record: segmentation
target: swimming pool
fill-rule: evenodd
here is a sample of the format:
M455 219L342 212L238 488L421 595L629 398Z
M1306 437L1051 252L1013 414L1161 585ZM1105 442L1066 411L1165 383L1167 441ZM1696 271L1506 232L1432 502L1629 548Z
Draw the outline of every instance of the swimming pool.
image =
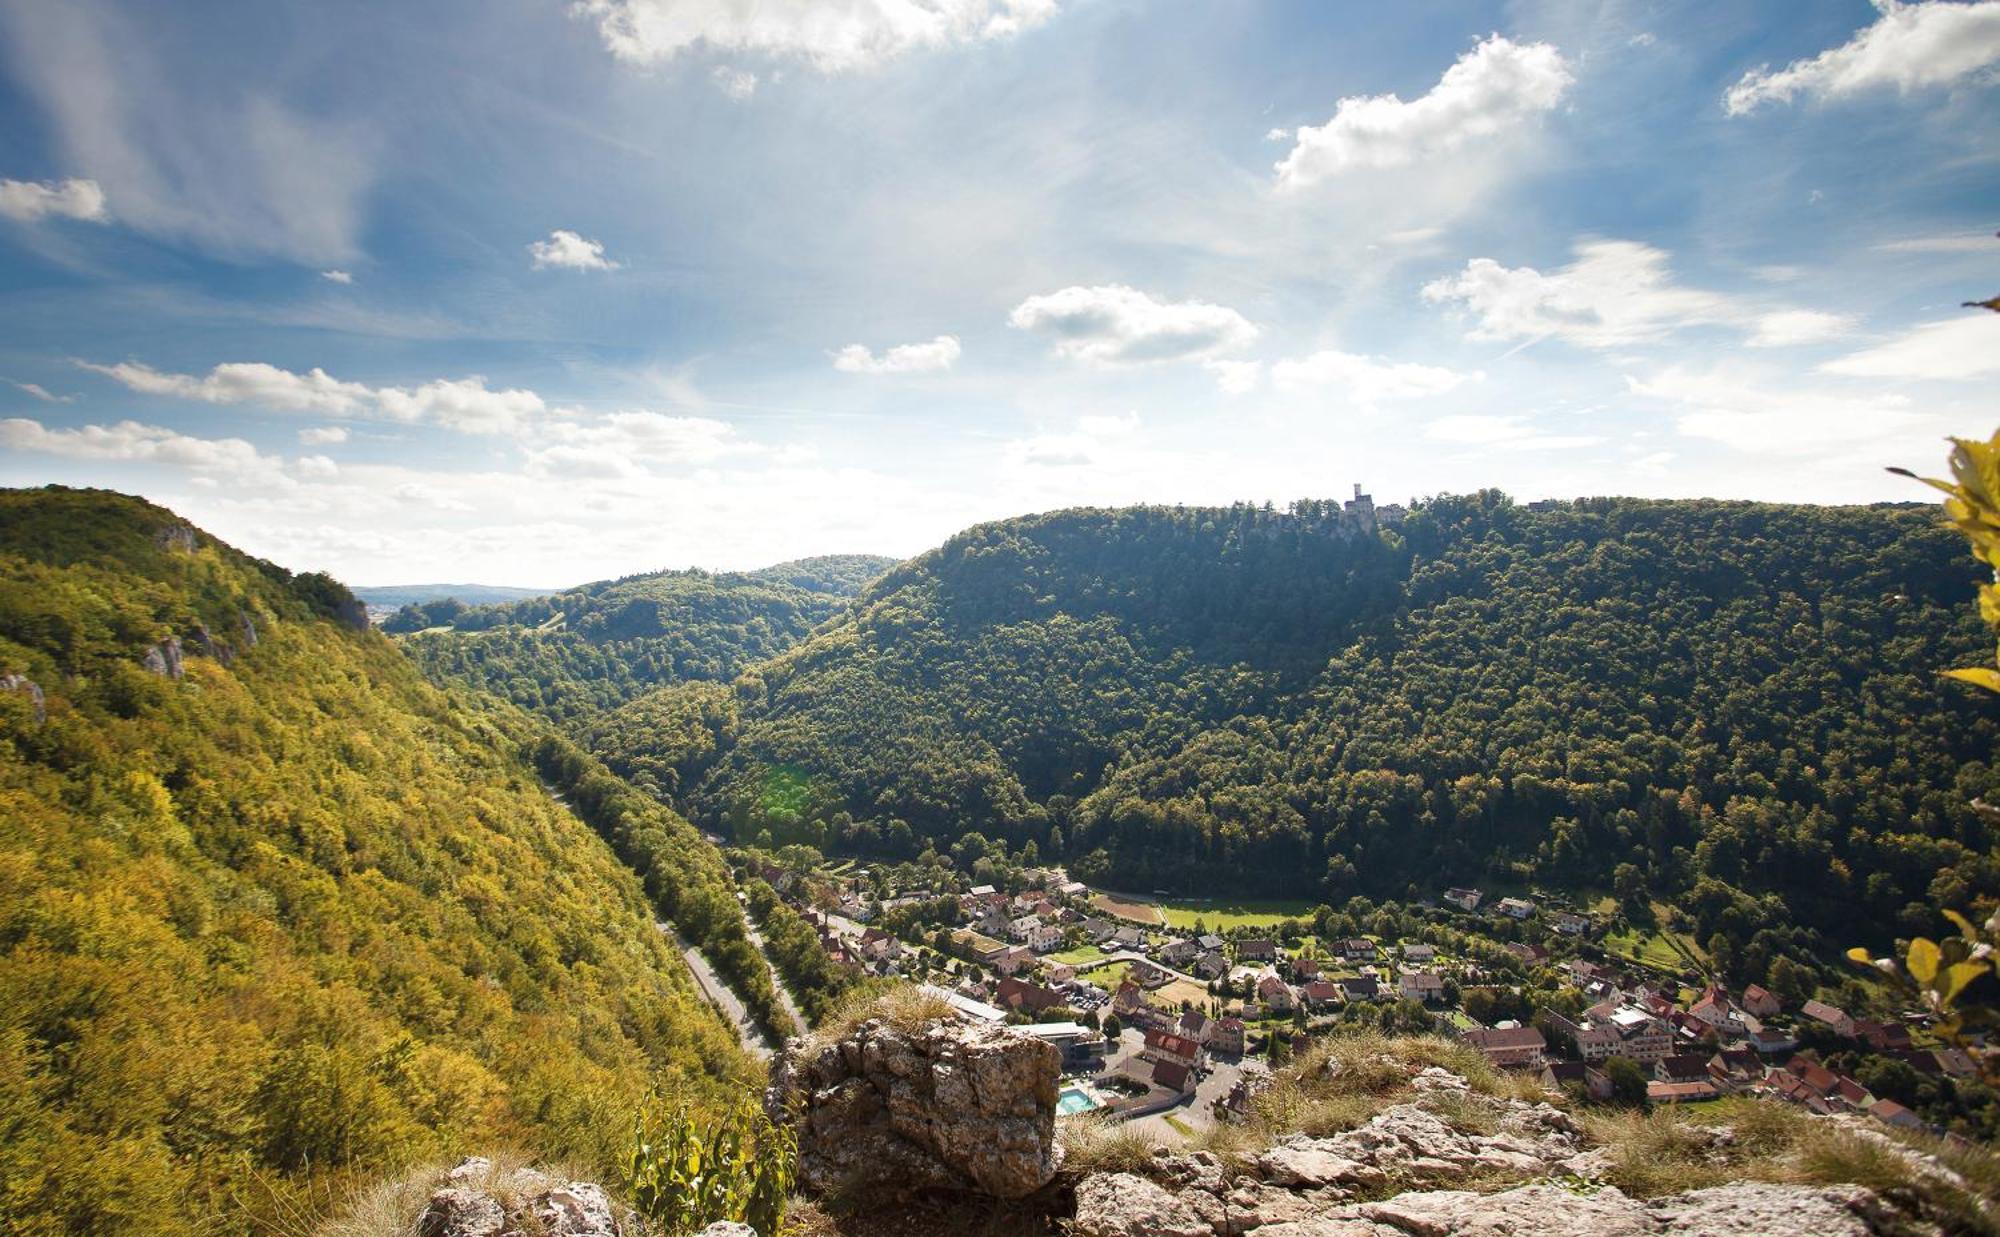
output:
M1073 1115L1091 1110L1101 1106L1101 1102L1081 1087L1064 1087L1059 1094L1057 1109L1058 1115Z

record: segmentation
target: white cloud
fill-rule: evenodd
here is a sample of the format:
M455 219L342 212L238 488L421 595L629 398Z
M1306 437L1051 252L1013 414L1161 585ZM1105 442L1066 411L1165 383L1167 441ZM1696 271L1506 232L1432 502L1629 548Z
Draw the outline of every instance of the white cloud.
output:
M2000 236L1990 231L1973 232L1904 238L1874 246L1878 250L1884 252L1942 253L1987 253L2000 251Z
M0 3L0 53L10 61L10 83L47 124L48 138L66 166L86 170L126 226L232 258L273 255L319 267L352 261L377 166L378 132L352 107L329 112L324 90L307 87L317 97L295 109L273 85L304 82L297 73L281 77L282 55L257 64L240 57L226 73L201 73L190 68L203 49L160 36L154 8L78 0L29 3Z
M667 61L698 46L714 51L803 60L826 72L868 67L913 51L1010 36L1048 20L1057 10L1056 0L759 0L577 0L571 11L594 20L606 46L618 59L638 65Z
M1216 376L1218 389L1229 396L1250 393L1262 379L1263 362L1254 360L1243 361L1211 359L1203 362L1203 367Z
M328 269L320 272L322 278L328 281L344 285L349 285L353 283L353 276L350 272L340 269Z
M1760 314L1752 320L1752 331L1746 342L1751 347L1783 347L1823 342L1850 334L1855 322L1850 316L1817 311L1793 309Z
M1051 337L1055 354L1093 364L1112 365L1203 358L1245 346L1256 339L1259 330L1234 309L1198 301L1163 302L1125 285L1074 286L1026 299L1009 316L1013 327Z
M941 335L930 341L894 346L878 357L862 344L848 345L833 355L833 367L842 372L860 374L893 374L938 372L950 369L961 355L961 345L955 336Z
M1820 368L1825 372L1849 376L1915 379L1958 380L2000 374L2000 323L1991 314L1971 314L1918 325L1894 340L1824 363Z
M1274 387L1287 392L1329 388L1341 391L1355 404L1367 406L1386 401L1416 399L1446 393L1469 381L1480 380L1484 374L1459 372L1454 370L1337 351L1327 350L1299 359L1275 362L1271 370Z
M406 504L423 507L440 512L467 512L473 510L472 505L441 487L419 482L407 482L393 488L393 496Z
M1305 187L1355 169L1397 167L1445 155L1477 139L1496 136L1554 108L1573 79L1558 49L1546 43L1518 44L1496 34L1456 61L1427 94L1406 103L1394 94L1342 98L1326 125L1299 127L1293 150L1276 167L1279 185L1290 188Z
M490 390L478 375L456 380L435 380L416 388L370 387L361 383L338 380L319 368L300 374L257 361L218 364L205 376L167 373L133 361L108 365L77 361L79 367L105 375L134 391L216 404L247 403L282 411L344 416L375 416L406 423L430 422L467 433L509 432L548 408L537 393L524 389Z
M567 229L555 229L547 239L533 242L527 246L534 269L556 268L606 271L618 269L620 264L607 258L602 244Z
M294 468L299 476L310 479L327 479L339 475L339 468L335 461L324 455L316 454L299 457L295 462Z
M583 478L637 478L649 475L654 468L709 465L727 456L760 452L758 446L738 440L733 427L718 419L696 416L678 416L647 411L613 412L593 422L553 422L545 429L548 445L526 451L531 472L541 476Z
M168 429L127 420L116 424L51 429L30 418L0 419L0 445L12 451L33 452L81 460L129 463L150 463L247 484L284 483L279 460L262 454L249 442L240 438L200 439Z
M1728 326L1745 332L1754 346L1767 347L1820 341L1844 332L1851 324L1839 315L1803 310L1771 310L1744 299L1676 284L1665 251L1636 241L1596 240L1577 243L1572 264L1546 274L1532 267L1508 268L1489 258L1473 258L1459 274L1434 280L1421 290L1425 301L1461 304L1476 316L1472 338L1491 340L1535 340L1552 336L1583 347L1606 349L1645 343L1693 326Z
M1002 455L1006 464L1015 469L1086 468L1102 467L1129 449L1140 428L1140 418L1135 411L1121 416L1088 415L1078 418L1071 430L1041 433L1010 441L1004 445Z
M1891 87L1902 93L1947 84L2000 62L2000 0L1959 3L1940 0L1917 4L1875 0L1880 16L1846 43L1773 72L1766 65L1748 73L1725 92L1724 105L1728 115L1743 115L1768 102L1789 102L1800 95L1829 100Z
M1676 426L1681 435L1715 441L1742 451L1777 456L1819 454L1856 443L1891 439L1915 422L1908 397L1898 394L1860 396L1803 388L1794 383L1778 387L1728 374L1671 367L1646 379L1626 379L1634 395L1661 400L1679 408Z
M40 401L48 403L72 403L75 397L70 395L60 396L55 395L39 384L31 382L10 381L10 385Z
M1427 439L1473 447L1513 451L1573 449L1601 444L1604 437L1595 435L1556 435L1540 432L1521 415L1450 415L1428 422L1423 431Z
M759 84L759 79L756 73L729 65L716 65L711 71L711 80L719 90L729 98L741 101L752 98Z
M309 427L299 431L298 437L301 444L310 446L338 444L348 441L349 432L344 426Z
M1631 36L1627 41L1629 47L1641 48L1653 46L1657 41L1656 35L1649 31L1643 31Z
M95 222L106 222L109 218L102 189L95 180L70 179L59 182L34 182L0 179L0 216L20 222L31 222L50 217L67 218Z

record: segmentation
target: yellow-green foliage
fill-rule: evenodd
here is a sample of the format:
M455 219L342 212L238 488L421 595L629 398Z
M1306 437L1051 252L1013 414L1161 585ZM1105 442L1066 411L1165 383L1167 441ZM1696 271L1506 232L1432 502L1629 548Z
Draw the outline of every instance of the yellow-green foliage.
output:
M722 1095L749 1077L749 1066L659 937L640 885L587 828L545 796L517 749L531 735L518 720L479 712L427 685L386 639L324 618L345 592L325 578L295 578L200 537L192 553L161 541L172 514L129 498L75 491L0 492L0 673L27 674L47 692L47 721L37 723L25 692L0 692L0 1231L18 1234L252 1229L241 1209L282 1214L337 1179L502 1142L606 1170L617 1162L631 1115L661 1072L692 1094ZM235 647L234 665L191 654L181 682L142 670L144 648L200 624Z
M704 1113L681 1103L670 1107L650 1103L637 1120L625 1174L636 1209L672 1237L694 1233L719 1220L747 1223L763 1237L778 1237L796 1165L796 1136L791 1123L772 1123L746 1098L731 1109Z

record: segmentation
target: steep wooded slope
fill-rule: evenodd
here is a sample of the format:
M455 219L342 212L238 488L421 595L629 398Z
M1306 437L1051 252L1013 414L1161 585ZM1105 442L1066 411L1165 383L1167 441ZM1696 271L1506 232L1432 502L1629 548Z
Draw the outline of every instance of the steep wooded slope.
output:
M1994 788L1995 705L1934 672L1982 656L1983 633L1968 604L1976 570L1930 509L1597 500L1534 512L1490 494L1434 501L1384 535L1354 536L1330 507L1076 511L976 527L869 587L850 616L744 677L733 693L645 701L697 742L683 763L660 727L599 725L606 758L665 770L694 815L738 834L905 853L972 832L1068 857L1079 875L1131 886L1341 896L1432 891L1446 880L1533 879L1604 888L1617 864L1632 863L1655 894L1696 892L1705 932L1719 921L1895 924L1917 900L1960 906L1974 890L2000 891L1990 832L1970 801Z
M863 583L884 571L893 560L851 555L801 560L743 574L684 571L653 573L594 583L556 594L506 604L466 608L431 606L400 611L384 628L402 634L407 651L435 680L458 680L496 694L560 724L571 725L667 683L730 680L750 663L782 653L840 610Z
M0 492L0 675L18 675L0 695L0 1229L11 1233L252 1231L257 1214L310 1206L339 1177L462 1149L511 1144L607 1168L652 1082L714 1094L741 1085L752 1069L663 942L641 884L588 827L544 793L525 750L537 735L521 718L487 713L429 685L385 637L353 627L353 599L326 577L296 577L222 546L159 508L115 494L56 490Z

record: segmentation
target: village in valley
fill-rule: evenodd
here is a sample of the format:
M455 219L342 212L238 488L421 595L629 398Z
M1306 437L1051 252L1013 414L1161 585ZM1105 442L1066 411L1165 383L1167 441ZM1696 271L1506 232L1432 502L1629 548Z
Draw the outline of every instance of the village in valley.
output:
M1925 1114L1947 1111L1957 1083L1981 1072L1971 1053L1933 1037L1920 1013L1873 1019L1846 1011L1799 968L1783 969L1788 991L1715 984L1692 951L1641 947L1608 900L1588 909L1565 898L1452 887L1407 904L1256 908L1108 894L1050 868L961 871L934 854L929 865L828 862L808 847L732 852L744 878L767 886L817 933L820 949L847 975L922 983L969 1020L1012 1024L1057 1046L1065 1064L1059 1112L1144 1123L1153 1133L1184 1136L1247 1113L1269 1072L1318 1037L1354 1028L1454 1036L1505 1070L1529 1073L1587 1103L1700 1104L1743 1093L1771 1097L1822 1113L1854 1113L1903 1129L1937 1129ZM1851 979L1839 991L1860 999L1866 991Z

